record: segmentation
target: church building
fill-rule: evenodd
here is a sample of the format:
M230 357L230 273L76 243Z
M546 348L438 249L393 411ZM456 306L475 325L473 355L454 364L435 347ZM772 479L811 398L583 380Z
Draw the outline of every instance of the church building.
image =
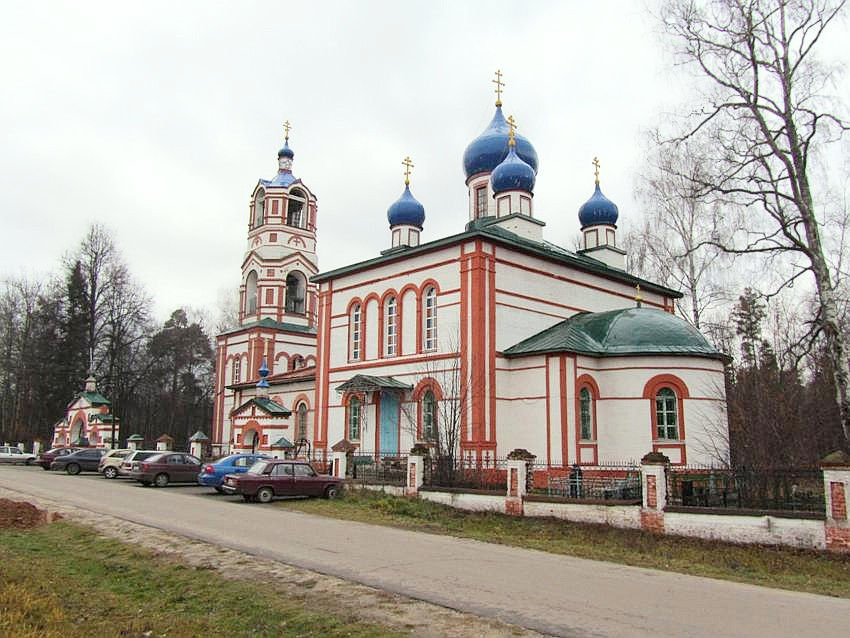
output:
M259 181L252 192L240 292L239 327L217 337L213 446L216 452L251 450L296 454L328 451L337 444L355 448L358 454L404 455L415 443L452 451L467 461L484 464L522 447L551 465L596 464L637 460L650 451L664 452L675 464L717 462L726 429L723 356L698 331L674 314L674 301L681 293L627 273L624 250L617 244L618 207L601 193L598 171L592 197L577 209L584 247L574 252L545 239L545 212L534 209L534 189L539 159L533 146L502 113L500 77L492 122L467 147L462 157L469 203L459 233L430 240L425 233L426 211L410 190L410 159L406 159L404 192L388 209L387 249L356 263L322 273L317 266L317 197L292 172L294 154L289 145L289 125L274 179Z

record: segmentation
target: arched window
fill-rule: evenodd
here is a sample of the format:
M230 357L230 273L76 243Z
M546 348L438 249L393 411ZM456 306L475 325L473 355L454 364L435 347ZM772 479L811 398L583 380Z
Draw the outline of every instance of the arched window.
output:
M232 360L231 383L239 383L241 374L241 357L237 357Z
M585 387L580 390L579 398L580 410L580 438L583 440L591 440L594 438L593 431L593 398L589 389Z
M256 228L260 226L264 223L264 208L265 192L262 190L258 190L255 201L253 227Z
M350 342L350 359L354 361L359 361L361 357L361 305L358 303L352 307L350 315L350 324L349 328Z
M305 193L299 189L293 189L290 193L287 199L287 219L286 223L291 226L302 228L306 228L306 222L305 207L307 199Z
M257 280L257 275L256 271L251 271L246 278L246 290L245 313L247 315L255 315L257 312L258 299Z
M286 282L285 313L305 314L305 299L306 285L304 275L294 270L287 275Z
M385 306L384 328L385 336L385 356L395 356L397 345L397 314L396 299L393 295L386 299Z
M301 402L296 409L296 440L307 439L307 405L303 402Z
M348 409L348 440L352 441L356 441L360 439L361 421L361 409L362 405L360 399L357 397L353 397L349 400Z
M657 393L655 397L656 431L658 439L678 439L678 413L677 398L675 393L670 387L663 387Z
M423 350L429 351L437 349L437 321L436 288L430 285L425 291L423 301L424 306L422 315L423 319Z
M422 438L427 441L432 441L436 439L437 431L436 415L437 415L435 395L431 390L427 390L424 394L422 400Z
M305 367L305 361L303 357L299 355L294 355L290 361L290 370L296 370Z

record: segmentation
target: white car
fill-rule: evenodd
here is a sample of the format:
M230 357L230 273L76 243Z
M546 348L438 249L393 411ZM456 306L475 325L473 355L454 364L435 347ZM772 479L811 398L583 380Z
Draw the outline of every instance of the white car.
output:
M0 463L13 463L29 465L37 458L34 454L22 452L20 449L14 446L0 446Z

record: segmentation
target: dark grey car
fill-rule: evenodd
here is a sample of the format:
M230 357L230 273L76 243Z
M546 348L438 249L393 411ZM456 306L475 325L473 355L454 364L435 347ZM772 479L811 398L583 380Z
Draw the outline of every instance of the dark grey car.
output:
M50 466L50 470L63 470L72 475L78 474L82 471L87 471L98 472L100 459L106 451L102 448L86 448L70 454L55 458Z

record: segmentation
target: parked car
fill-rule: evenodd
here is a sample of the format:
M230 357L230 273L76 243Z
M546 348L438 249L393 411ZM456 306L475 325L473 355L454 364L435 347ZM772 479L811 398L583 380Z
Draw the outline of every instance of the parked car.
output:
M138 469L141 461L156 455L162 454L163 450L135 450L130 452L123 460L119 467L119 476L125 477L129 477L131 472L135 469Z
M244 473L258 460L271 457L263 454L232 454L219 459L211 463L204 464L197 478L198 483L203 486L213 487L219 492L223 492L221 485L226 475L231 474Z
M52 448L40 454L36 463L41 466L44 470L49 470L51 464L57 457L67 455L82 449L78 447L70 447L62 446L60 447Z
M50 466L50 470L63 470L72 475L78 474L82 471L90 471L97 472L100 459L106 451L102 448L84 448L69 454L56 457L52 462Z
M98 467L99 472L106 478L111 479L115 478L119 476L119 469L123 461L133 450L127 449L113 449L106 452L100 459Z
M171 483L196 483L201 464L200 460L195 456L178 452L163 452L158 455L152 456L140 462L133 462L133 468L128 476L147 486L153 484L159 487L164 487Z
M263 459L255 463L247 472L240 474L230 474L225 477L221 487L226 494L240 494L244 500L268 503L276 496L322 496L326 498L336 498L341 487L342 479L326 475L318 474L308 462L302 461L271 459Z
M0 463L14 463L29 465L36 460L36 456L34 454L22 452L17 446L0 446Z

